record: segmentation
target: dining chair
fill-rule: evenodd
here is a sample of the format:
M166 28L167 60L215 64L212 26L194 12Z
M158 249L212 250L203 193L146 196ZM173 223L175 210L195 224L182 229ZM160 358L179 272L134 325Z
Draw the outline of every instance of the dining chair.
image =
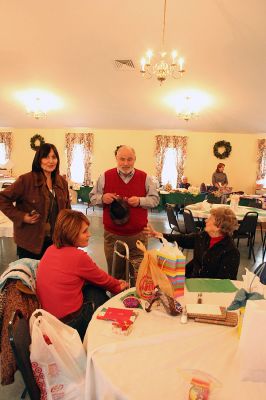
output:
M263 208L263 204L261 200L259 199L253 198L255 199L250 199L247 206L249 207L261 209ZM262 244L263 242L263 226L261 222L258 222L257 225L258 225L260 229Z
M25 385L25 389L21 395L20 399L25 399L28 392L28 394L31 400L40 400L40 391L35 379L32 368L30 358L30 348L31 340L29 327L29 323L24 317L20 310L15 310L12 315L8 325L8 329L9 341L16 360L17 366L20 371Z
M185 208L184 211L183 215L185 228L187 234L197 232L201 229L200 228L199 225L198 227L193 217L193 215L190 209Z
M242 239L247 239L247 244L249 248L248 257L250 260L252 254L255 263L255 260L256 262L254 251L254 247L256 231L258 217L258 213L254 211L251 212L247 212L244 217L242 221L241 221L238 229L234 232L233 237L235 239L237 239L237 248L239 245L239 240Z
M178 213L182 215L184 212L185 207L194 203L191 196L186 196L185 195L183 204L181 204L179 209L178 212Z
M166 204L166 210L169 226L171 230L171 235L173 232L180 233L185 233L185 232L181 227L178 222L177 218L175 214L173 206L169 204Z

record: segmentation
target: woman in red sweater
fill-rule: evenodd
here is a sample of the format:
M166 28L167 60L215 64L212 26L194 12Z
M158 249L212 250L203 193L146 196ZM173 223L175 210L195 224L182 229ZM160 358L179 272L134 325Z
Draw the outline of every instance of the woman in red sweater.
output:
M125 281L115 279L98 267L88 255L87 253L77 247L87 247L90 235L88 228L89 222L86 216L80 212L66 209L59 212L55 226L53 238L53 245L48 248L41 260L37 272L37 294L41 302L42 308L77 330L83 340L89 322L95 310L105 302L108 298L106 290L116 294L126 289L128 285Z

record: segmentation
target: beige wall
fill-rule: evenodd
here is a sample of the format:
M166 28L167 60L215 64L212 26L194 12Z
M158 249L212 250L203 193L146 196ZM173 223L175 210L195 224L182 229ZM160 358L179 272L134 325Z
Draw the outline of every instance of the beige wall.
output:
M135 148L137 156L136 166L141 169L152 175L155 175L155 162L154 158L155 136L159 134L180 135L188 136L187 160L185 166L185 173L188 177L191 184L198 186L201 182L210 183L212 174L217 164L220 160L215 157L212 150L214 143L221 140L225 140L230 142L232 146L232 152L229 158L223 161L226 165L225 171L228 176L230 186L233 186L234 190L243 190L249 193L254 192L256 175L256 163L257 139L262 138L266 138L266 134L251 134L199 132L155 131L133 131L111 130L95 130L83 128L77 129L12 129L14 136L14 144L12 154L12 161L15 163L14 172L17 176L31 170L31 164L34 156L34 152L30 147L30 138L37 133L44 137L46 142L54 143L58 149L61 160L61 172L66 172L66 158L64 146L64 137L66 132L90 132L94 133L94 153L92 169L93 182L101 172L115 165L114 158L114 150L117 145L123 144L127 144Z

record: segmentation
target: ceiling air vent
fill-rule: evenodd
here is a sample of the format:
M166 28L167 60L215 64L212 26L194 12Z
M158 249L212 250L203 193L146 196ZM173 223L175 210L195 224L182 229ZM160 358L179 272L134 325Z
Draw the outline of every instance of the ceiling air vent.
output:
M114 60L114 63L115 69L123 71L130 71L134 69L135 69L135 67L133 61L129 59L124 59L126 60Z

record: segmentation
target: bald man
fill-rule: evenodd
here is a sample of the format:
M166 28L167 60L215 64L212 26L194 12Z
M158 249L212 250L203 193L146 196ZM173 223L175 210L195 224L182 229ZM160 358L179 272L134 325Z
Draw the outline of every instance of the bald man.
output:
M136 159L135 150L128 146L122 145L117 147L115 154L117 167L106 171L98 179L93 189L90 194L90 200L92 205L103 205L104 245L104 249L108 267L108 273L111 274L115 240L120 240L127 243L129 247L129 258L133 263L135 268L138 268L140 262L143 257L143 253L136 248L136 241L141 240L147 248L147 236L142 232L148 221L148 209L156 207L159 202L159 195L155 184L149 176L144 172L134 167ZM121 225L117 225L110 216L110 204L118 198L123 198L127 203L129 207L129 220L125 223ZM115 274L118 279L125 279L125 261L117 256L116 272Z

